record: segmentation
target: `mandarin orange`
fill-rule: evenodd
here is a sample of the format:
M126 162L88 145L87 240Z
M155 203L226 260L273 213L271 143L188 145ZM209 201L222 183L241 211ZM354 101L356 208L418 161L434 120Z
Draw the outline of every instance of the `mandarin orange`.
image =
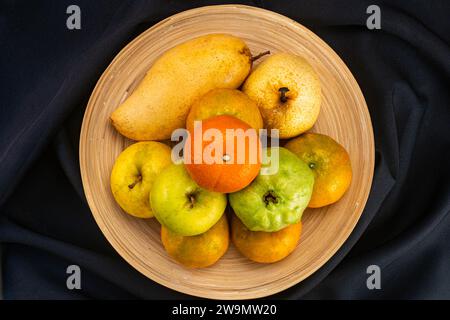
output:
M279 261L283 259L293 252L299 241L303 224L300 222L288 226L276 232L250 231L240 220L236 215L233 214L231 226L231 235L233 243L238 250L245 256L253 261L261 263L271 263Z
M184 157L186 169L199 186L211 191L226 193L235 192L242 189L251 183L258 174L261 167L261 144L259 139L257 130L250 127L247 123L232 116L224 115L219 115L200 122L201 126L197 126L190 131L189 139L187 139L184 151Z
M301 159L309 165L315 176L315 181L312 195L308 207L315 208L322 207L333 203L339 200L344 194L349 187L352 179L352 169L349 155L344 147L330 137L322 134L312 133L307 133L289 141L285 147L294 153Z
M223 214L222 216L216 224L204 233L194 236L183 236L175 233L163 226L161 226L161 239L164 247L168 254L181 264L187 267L194 268L202 268L207 267L217 262L227 251L229 243L229 228L226 214Z

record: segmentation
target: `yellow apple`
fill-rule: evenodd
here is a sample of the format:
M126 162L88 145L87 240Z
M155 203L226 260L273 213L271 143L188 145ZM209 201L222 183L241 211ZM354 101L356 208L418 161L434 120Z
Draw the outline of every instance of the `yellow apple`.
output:
M112 193L116 201L124 211L131 215L142 218L149 218L153 216L149 201L149 194L154 180L160 171L172 163L171 158L171 149L166 145L162 143L150 141L139 142L132 145L125 149L118 157L113 167L110 180Z

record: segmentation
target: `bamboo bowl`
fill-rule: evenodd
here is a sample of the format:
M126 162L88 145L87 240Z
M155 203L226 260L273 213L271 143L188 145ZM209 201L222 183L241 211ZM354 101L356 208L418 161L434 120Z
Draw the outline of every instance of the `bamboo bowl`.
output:
M223 5L198 8L180 13L163 20L137 37L118 54L100 78L89 100L82 126L80 141L80 167L86 197L93 215L102 232L119 254L130 264L147 277L165 286L184 293L196 296L221 299L246 299L266 296L279 292L296 284L308 277L328 261L350 235L364 208L371 186L374 164L374 141L370 118L364 98L356 81L344 63L329 46L309 30L292 20L273 12L252 7L236 5ZM121 151L132 142L116 132L109 122L109 115L133 90L155 60L168 49L189 39L208 33L229 33L244 39L254 54L265 50L289 52L304 56L318 72L322 85L323 102L320 116L312 131L330 135L344 146L350 154L353 170L353 180L349 190L339 202L321 209L307 209L303 216L303 232L300 243L294 252L284 260L273 264L256 264L241 256L232 245L222 259L212 267L196 270L188 269L179 265L165 253L160 240L160 226L155 219L138 219L125 214L115 202L110 190L109 179L113 163Z

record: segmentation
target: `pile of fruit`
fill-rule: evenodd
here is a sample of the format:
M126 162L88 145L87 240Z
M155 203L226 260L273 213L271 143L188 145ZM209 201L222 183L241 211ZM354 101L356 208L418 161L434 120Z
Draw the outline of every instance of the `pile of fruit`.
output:
M287 53L271 54L266 52L253 57L245 42L234 36L223 34L208 34L183 43L167 51L155 62L137 88L111 115L112 125L123 135L137 142L125 149L116 160L111 175L111 190L116 201L125 212L140 218L155 217L161 224L161 241L167 253L184 266L197 268L210 266L219 260L227 251L230 235L234 245L244 255L255 262L270 263L286 258L296 247L302 232L301 216L307 207L318 208L338 201L349 187L352 175L349 156L345 149L330 137L315 133L308 133L318 118L321 102L320 80L311 65L302 57ZM169 140L179 128L187 128L180 161L174 161L174 146ZM258 131L266 128L269 135L278 135L283 146L262 146ZM272 162L276 154L277 169L270 173L263 172L270 165L262 159L265 153ZM263 61L252 71L253 61L263 57ZM227 148L212 148L218 142Z

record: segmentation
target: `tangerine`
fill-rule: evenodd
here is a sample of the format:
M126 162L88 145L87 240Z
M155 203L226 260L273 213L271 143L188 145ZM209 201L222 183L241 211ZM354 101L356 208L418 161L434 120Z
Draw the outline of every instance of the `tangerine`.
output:
M184 153L185 165L187 170L190 175L197 183L201 187L211 191L226 193L236 192L244 188L252 182L258 174L261 167L261 144L256 129L250 127L247 123L232 116L226 115L219 115L202 121L197 123L193 130L189 131L189 137L186 142Z
M339 200L344 194L349 187L352 179L352 169L349 155L344 147L330 137L322 134L312 133L306 133L288 142L285 147L294 153L307 164L312 170L315 176L315 181L311 198L308 207L315 208L322 207L333 203Z
M300 238L302 227L302 223L300 222L288 226L276 232L250 231L240 220L236 215L233 215L232 219L231 234L233 243L238 250L246 257L253 261L261 263L271 263L279 261L283 259L293 252L297 245Z
M219 221L207 231L199 235L191 236L183 236L173 232L162 225L161 228L161 239L164 247L168 254L181 264L187 267L196 268L200 268L207 267L215 263L224 255L228 248L229 242L229 228L227 219L225 214L223 214Z

